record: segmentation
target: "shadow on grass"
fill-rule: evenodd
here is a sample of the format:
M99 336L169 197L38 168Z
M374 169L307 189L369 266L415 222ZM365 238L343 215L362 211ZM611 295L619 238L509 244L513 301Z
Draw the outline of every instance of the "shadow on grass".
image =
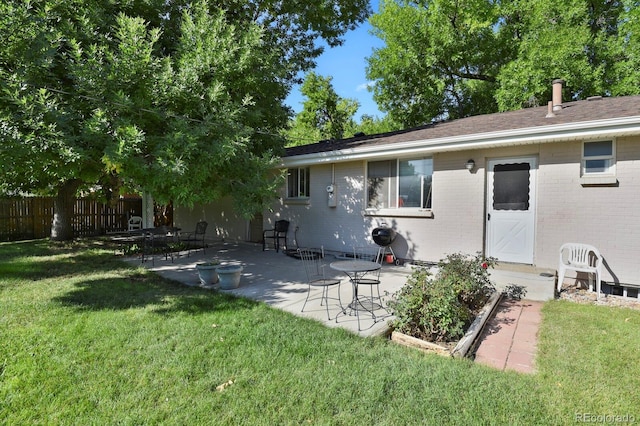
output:
M41 240L34 240L10 242L4 242L0 243L0 263L9 263L24 257L29 256L50 255L50 244L49 240L43 239Z
M214 309L218 311L228 309L252 309L258 302L196 287L190 287L175 281L163 278L151 272L137 268L116 257L113 252L99 240L89 240L60 243L43 240L28 241L0 244L0 275L3 280L3 287L7 288L28 281L52 280L71 281L71 289L58 296L53 296L52 300L64 306L69 306L81 310L121 310L145 307L154 313L167 314L174 312L203 313Z
M189 287L177 282L161 278L152 273L134 273L128 277L100 279L84 281L75 285L75 289L53 299L62 305L74 307L80 310L122 310L145 307L158 314L167 314L177 312L183 312L198 314L212 311L248 309L255 307L258 303L251 300L196 287Z
M8 280L24 280L35 281L66 276L70 277L89 273L110 272L121 269L128 268L100 243L96 241L68 242L54 242L47 240L33 240L20 242L4 243L0 244L0 275Z

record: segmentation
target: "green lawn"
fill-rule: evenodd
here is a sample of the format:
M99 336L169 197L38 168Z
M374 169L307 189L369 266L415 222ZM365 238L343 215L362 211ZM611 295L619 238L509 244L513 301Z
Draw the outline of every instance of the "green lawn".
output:
M118 260L111 251L90 244L57 245L44 241L0 244L0 424L14 425L33 424L338 424L414 425L419 424L575 424L578 416L630 416L640 423L640 312L627 309L578 305L560 301L549 302L544 306L538 358L539 373L532 375L496 371L467 360L449 359L398 346L381 338L364 338L246 300L169 281Z

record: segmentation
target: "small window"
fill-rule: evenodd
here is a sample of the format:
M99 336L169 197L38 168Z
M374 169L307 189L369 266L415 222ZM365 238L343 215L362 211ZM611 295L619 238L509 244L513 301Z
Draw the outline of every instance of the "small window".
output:
M410 159L375 161L368 162L367 187L367 207L377 209L386 209L390 208L405 209L431 209L431 188L433 169L433 160L429 158L421 158L419 159Z
M583 147L582 170L582 176L607 175L615 175L615 146L613 141L584 142Z
M309 168L290 168L287 172L287 198L308 198L310 193L309 188Z

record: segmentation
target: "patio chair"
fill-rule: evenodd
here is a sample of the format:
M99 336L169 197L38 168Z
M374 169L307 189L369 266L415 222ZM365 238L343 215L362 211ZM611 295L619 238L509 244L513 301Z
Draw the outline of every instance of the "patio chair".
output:
M171 242L173 242L174 234L173 228L168 226L161 226L154 228L145 230L143 236L144 241L142 251L142 264L150 257L152 261L152 265L155 265L155 255L159 254L164 255L166 261L170 256L171 258L172 264L174 260L171 246Z
M181 242L185 243L189 257L191 249L195 249L202 248L204 253L206 253L205 235L208 224L206 221L199 221L196 226L194 231L183 234L180 239Z
M601 271L603 259L597 248L587 244L573 243L566 243L561 246L559 254L558 280L557 287L558 293L561 289L565 275L568 270L576 272L582 272L595 275L597 298L599 300L601 289ZM593 285L589 275L589 290L593 292Z
M365 285L370 287L370 295L372 303L376 301L382 306L382 301L379 288L380 284L380 274L381 268L374 271L369 272L357 278L357 285ZM384 255L384 248L376 246L364 246L362 247L354 247L354 259L370 261L378 263L382 266ZM374 286L378 295L374 296Z
M287 244L287 236L289 225L289 221L285 220L277 220L273 229L265 230L263 232L263 251L265 251L267 243L266 242L268 238L274 240L274 245L277 253L281 246L286 250ZM281 245L281 240L284 244Z
M322 263L322 257L317 251L306 248L298 249L298 252L303 263L307 278L308 289L307 296L303 305L301 312L304 312L306 305L309 300L320 299L320 306L325 305L328 319L331 320L329 309L329 299L337 300L340 310L344 312L340 297L340 279L325 277L325 273L324 268L327 266ZM338 286L338 297L328 297L329 288L333 286ZM313 287L322 289L320 297L310 299L311 292Z
M128 231L139 230L143 228L143 221L142 217L138 216L131 216L128 221Z

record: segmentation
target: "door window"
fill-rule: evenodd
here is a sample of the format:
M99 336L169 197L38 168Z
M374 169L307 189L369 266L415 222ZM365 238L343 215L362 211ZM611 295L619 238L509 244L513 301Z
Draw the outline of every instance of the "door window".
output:
M496 165L494 169L493 190L493 210L528 210L530 203L529 182L530 184L530 163L503 164Z

